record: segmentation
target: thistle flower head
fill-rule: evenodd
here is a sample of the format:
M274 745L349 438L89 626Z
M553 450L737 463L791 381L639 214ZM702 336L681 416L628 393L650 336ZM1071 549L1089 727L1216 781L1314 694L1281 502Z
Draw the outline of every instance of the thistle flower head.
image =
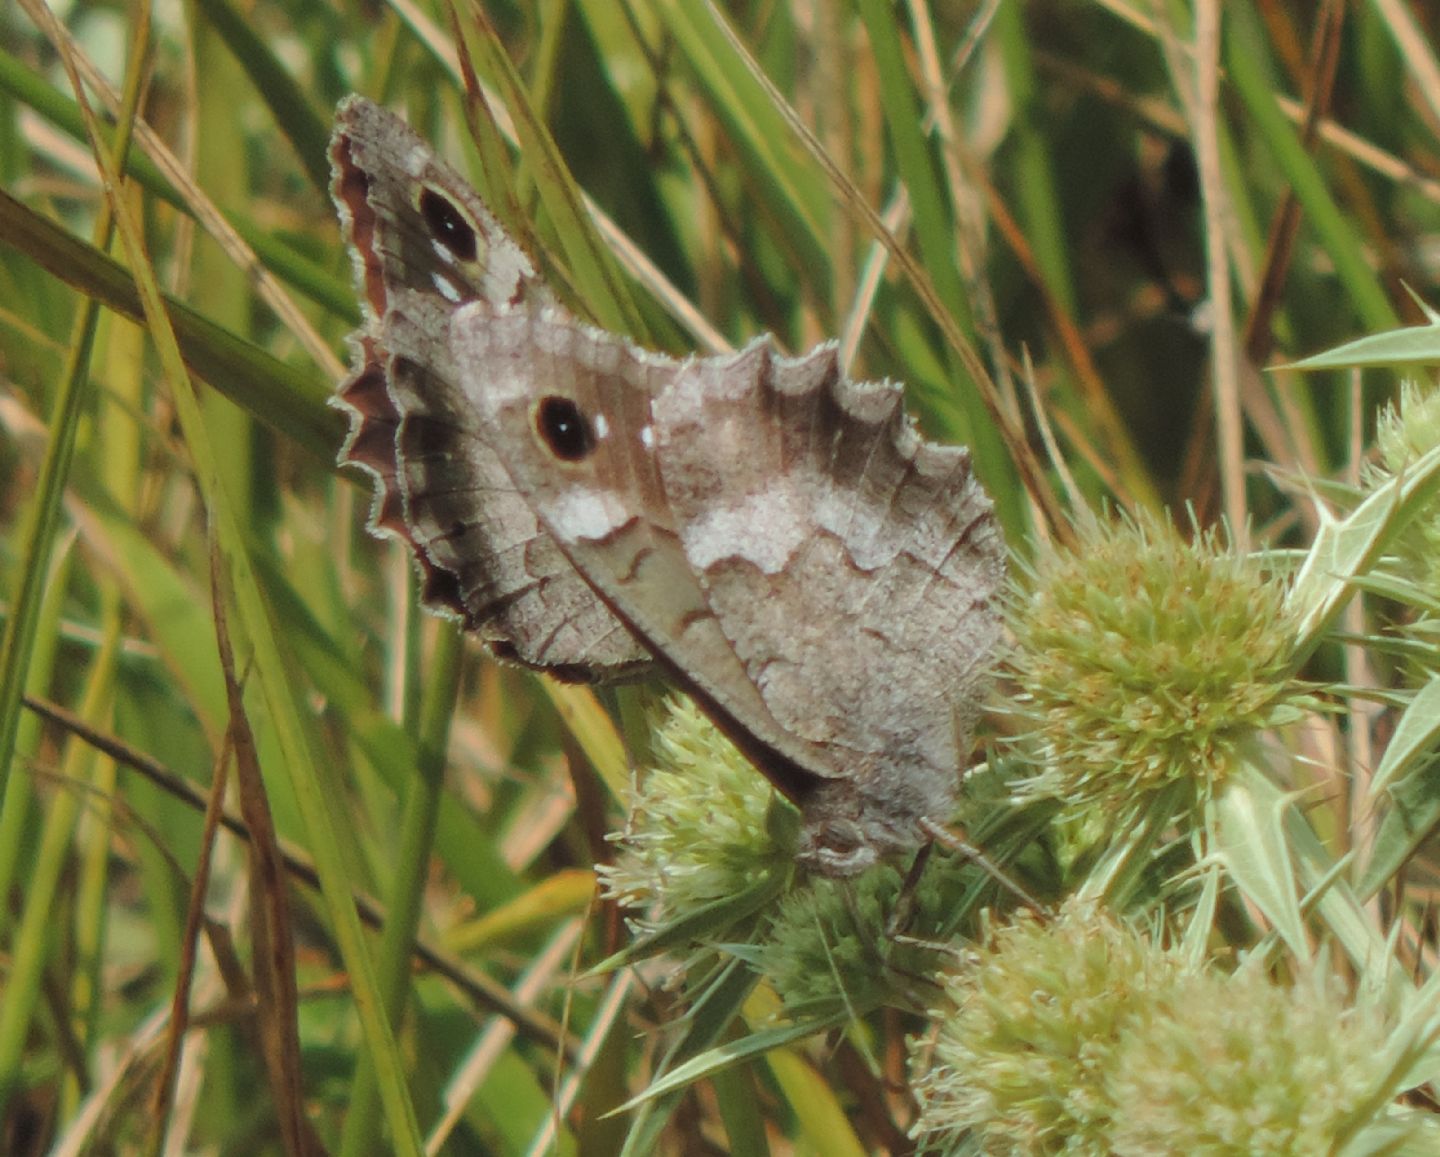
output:
M1104 1087L1122 1024L1151 993L1171 985L1184 968L1178 959L1088 906L1073 903L1047 926L1027 916L998 931L947 987L955 1008L942 1019L932 1049L920 1041L912 1052L913 1084L923 1112L914 1132L939 1145L966 1132L976 1144L975 1152L1016 1155L1105 1152L1111 1109Z
M1377 422L1375 439L1380 462L1390 474L1399 473L1409 464L1440 444L1440 390L1422 390L1413 380L1403 384L1399 401L1385 408Z
M1260 968L1244 968L1233 974L1202 970L1088 907L1072 903L1048 926L1027 918L1000 930L948 987L955 1006L941 1021L933 1043L912 1050L912 1074L923 1112L914 1132L945 1152L1026 1155L1105 1153L1125 1157L1177 1153L1217 1157L1335 1152L1342 1140L1426 1134L1430 1122L1385 1103L1396 1091L1387 1019L1374 1005L1350 1007L1318 971L1289 986L1276 985Z
M911 1006L920 1012L939 995L932 979L944 944L953 934L957 898L971 890L983 869L961 856L932 855L919 879L908 883L894 866L881 865L848 879L812 878L806 886L786 895L772 920L758 962L759 971L767 977L793 1017L807 1012L823 1016L841 1008L860 1013L882 1004Z
M817 878L803 888L787 894L771 922L758 968L770 981L792 1015L845 1003L862 1010L875 1006L883 991L887 948L887 919L902 885L899 873L889 866L879 866L858 877L844 880Z
M1368 1009L1347 1008L1335 988L1316 973L1291 986L1276 986L1260 969L1246 968L1234 974L1198 973L1186 977L1161 998L1141 1006L1125 1029L1108 1085L1108 1099L1116 1108L1111 1134L1112 1151L1126 1156L1174 1151L1183 1137L1183 1151L1210 1157L1333 1152L1336 1140L1346 1135L1357 1112L1368 1116L1369 1101L1385 1078L1388 1064L1385 1020Z
M1399 400L1384 411L1377 422L1376 434L1379 468L1371 471L1369 481L1377 483L1404 472L1410 464L1440 444L1440 390L1423 391L1414 382L1406 382L1402 389ZM1433 502L1405 525L1394 546L1404 574L1432 599L1440 595L1440 506Z
M1134 519L1087 525L1075 550L1047 550L1033 565L1030 589L1011 602L1011 621L1016 643L1010 666L1019 689L1018 708L1028 723L1043 770L1020 788L1023 795L1059 797L1078 810L1096 807L1111 820L1134 815L1163 793L1184 809L1210 796L1234 769L1241 746L1258 731L1292 717L1304 690L1292 679L1293 627L1286 613L1284 585L1263 575L1254 562L1205 533L1187 543L1170 523L1143 514Z
M791 870L799 818L704 715L686 698L671 702L667 719L654 738L656 765L633 785L628 826L618 838L617 862L599 870L606 896L632 908L651 909L654 920L681 918L709 905L750 891L769 874Z

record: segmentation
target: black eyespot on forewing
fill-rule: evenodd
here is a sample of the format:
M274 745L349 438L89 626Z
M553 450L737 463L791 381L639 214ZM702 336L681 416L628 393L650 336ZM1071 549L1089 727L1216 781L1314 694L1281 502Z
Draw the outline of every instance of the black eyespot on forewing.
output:
M431 237L447 248L461 262L473 262L477 255L477 241L474 229L454 203L437 191L427 187L420 192L419 209L429 229Z
M590 421L573 400L565 397L552 395L541 399L533 412L536 430L542 441L559 460L579 463L594 451L596 443L595 431Z

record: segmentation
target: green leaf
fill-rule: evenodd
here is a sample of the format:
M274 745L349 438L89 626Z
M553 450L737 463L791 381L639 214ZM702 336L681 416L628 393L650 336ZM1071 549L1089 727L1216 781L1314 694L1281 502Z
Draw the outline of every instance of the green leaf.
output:
M327 405L332 388L312 371L296 370L259 347L232 334L171 297L162 298L186 364L217 389L261 421L325 461L332 462L344 435L344 418ZM132 321L143 321L143 312L133 279L120 264L0 190L0 241L8 243L65 282Z
M1315 355L1290 363L1285 369L1310 370L1382 366L1405 366L1440 363L1440 316L1422 302L1421 306L1427 314L1427 324L1387 330L1360 338Z
M821 1020L789 1023L761 1031L706 1051L663 1075L653 1082L640 1094L616 1108L616 1112L628 1111L654 1099L682 1089L699 1080L740 1063L757 1058L774 1049L782 1048L814 1035L840 1027L848 1021L848 1013L840 1013Z
M1338 521L1321 507L1321 527L1292 585L1287 604L1298 620L1296 651L1297 668L1311 654L1348 600L1354 580L1372 568L1385 548L1413 516L1428 506L1440 488L1440 446L1422 456L1404 471L1379 485L1364 502L1346 517Z
M1410 772L1420 761L1434 757L1440 747L1440 678L1433 678L1417 692L1396 723L1394 733L1368 786L1367 797L1372 804L1396 780Z
M1234 777L1214 804L1215 820L1213 828L1216 855L1247 899L1262 911L1297 958L1308 961L1311 952L1300 907L1284 821L1285 813L1292 807L1293 797L1278 791L1261 770L1246 763L1244 772Z
M252 21L238 12L225 0L196 0L198 11L213 29L218 32L250 78L256 92L266 104L281 130L290 141L299 160L317 190L327 190L330 178L328 156L329 124L311 106L309 98L272 50L273 41L258 35Z

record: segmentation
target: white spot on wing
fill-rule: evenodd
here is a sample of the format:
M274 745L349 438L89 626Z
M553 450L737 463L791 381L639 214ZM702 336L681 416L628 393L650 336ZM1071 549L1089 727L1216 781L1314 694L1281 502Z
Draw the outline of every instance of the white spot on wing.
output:
M433 155L427 147L416 141L404 156L404 170L414 177L419 177L424 173Z
M582 485L571 487L558 495L550 511L550 520L560 537L595 540L602 539L624 524L629 517L623 505L611 494Z
M594 434L597 440L603 440L608 436L609 430L609 425L608 420L603 413L599 413L594 416L593 425Z
M443 274L435 271L431 276L432 282L438 292L447 300L458 305L462 300L462 296L454 284Z
M639 439L642 445L648 450L654 448L655 442L655 432L652 425L647 424L640 429L639 434Z
M431 245L437 257L446 265L453 265L455 261L454 253L438 240L432 237Z
M722 559L734 557L746 559L768 574L780 573L809 533L800 505L790 492L782 489L764 493L753 493L740 496L735 502L713 507L702 516L684 526L682 533L683 546L693 566L703 569Z

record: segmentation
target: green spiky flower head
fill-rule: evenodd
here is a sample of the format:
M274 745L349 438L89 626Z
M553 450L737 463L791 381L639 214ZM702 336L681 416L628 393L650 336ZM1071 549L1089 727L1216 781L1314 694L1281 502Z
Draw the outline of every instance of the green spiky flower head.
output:
M691 917L705 909L777 890L792 870L799 817L689 699L675 699L654 740L655 765L632 786L629 823L621 836L615 864L599 869L606 895L634 911L648 911L650 921L666 921Z
M769 979L792 1016L832 1012L844 1004L863 1013L885 999L890 943L886 922L901 888L901 875L892 867L881 865L855 878L841 881L819 878L785 896L771 922L759 959L759 971Z
M1412 381L1402 387L1400 399L1381 414L1376 426L1376 444L1380 468L1371 472L1370 481L1377 484L1402 473L1425 454L1440 445L1440 390L1423 390ZM1405 526L1394 547L1407 575L1432 599L1440 597L1440 504L1433 502Z
M1335 1143L1374 1115L1373 1099L1387 1077L1386 1020L1372 1008L1348 1008L1336 988L1316 972L1289 986L1276 985L1259 969L1250 967L1231 974L1205 972L1186 977L1161 999L1145 1002L1125 1028L1108 1086L1108 1098L1115 1107L1110 1152L1125 1155L1183 1152L1212 1157L1335 1152Z
M914 1133L946 1153L963 1136L971 1147L954 1151L1017 1155L1105 1152L1112 1111L1104 1089L1122 1024L1153 992L1166 990L1185 969L1177 958L1089 905L1071 904L1049 925L1027 916L995 932L948 984L954 1008L941 1018L935 1039L916 1042L912 1052L913 1085L923 1111Z
M1257 563L1206 532L1187 542L1169 522L1145 515L1083 526L1075 549L1048 549L1033 563L1028 590L1011 603L1011 624L1016 643L1010 666L1019 690L1017 706L1042 771L1021 786L1021 795L1058 797L1077 812L1094 811L1108 824L1124 823L1162 800L1173 817L1212 796L1235 769L1243 746L1261 730L1292 719L1305 696L1292 674L1294 632L1283 583L1265 575Z
M842 1009L859 1014L883 1004L923 1012L938 996L934 974L950 950L946 947L961 922L972 923L976 914L957 898L980 895L981 886L991 882L986 869L966 857L937 852L928 858L921 873L905 876L892 864L877 865L858 876L841 880L816 876L784 897L769 924L766 940L757 957L758 969L770 981L791 1016L827 1016Z

